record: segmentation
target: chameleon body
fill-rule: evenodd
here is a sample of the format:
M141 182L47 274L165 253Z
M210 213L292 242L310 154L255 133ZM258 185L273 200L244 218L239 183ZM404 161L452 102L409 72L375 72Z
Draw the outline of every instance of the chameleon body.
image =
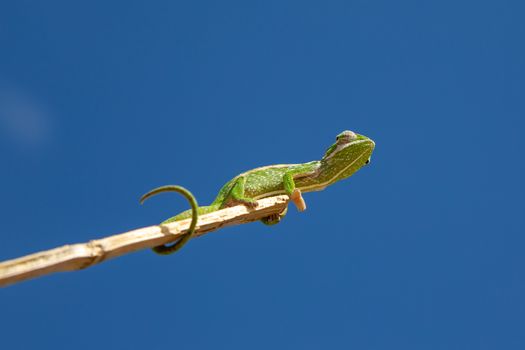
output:
M141 198L141 202L150 197L161 192L174 191L181 193L192 203L192 209L183 212L164 221L163 224L185 219L192 218L192 224L187 234L173 245L155 247L154 251L160 254L170 254L181 248L189 239L194 230L198 215L205 214L236 205L243 204L249 207L256 207L256 200L276 195L287 194L300 211L306 210L306 206L301 194L304 192L319 191L336 182L352 175L364 165L369 163L372 152L375 146L375 142L365 136L357 134L351 131L345 131L337 135L335 144L330 146L321 160L298 164L282 164L266 166L253 169L238 175L224 185L213 202L207 206L197 206L196 200L188 190L178 186L162 186L147 193ZM277 224L286 214L286 209L281 213L272 215L261 220L265 224L270 225Z

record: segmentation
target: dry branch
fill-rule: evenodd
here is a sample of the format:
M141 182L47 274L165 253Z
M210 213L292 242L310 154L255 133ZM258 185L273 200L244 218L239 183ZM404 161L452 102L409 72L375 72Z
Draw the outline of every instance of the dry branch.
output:
M0 263L0 286L5 286L25 280L57 272L83 269L109 259L142 249L149 248L175 241L187 232L191 219L165 224L146 227L84 243L68 245L10 260ZM286 206L288 202L288 196L277 196L259 200L257 208L249 209L242 205L224 209L208 214L200 216L196 227L195 236L199 236L226 226L236 225L256 221L268 215L281 212Z

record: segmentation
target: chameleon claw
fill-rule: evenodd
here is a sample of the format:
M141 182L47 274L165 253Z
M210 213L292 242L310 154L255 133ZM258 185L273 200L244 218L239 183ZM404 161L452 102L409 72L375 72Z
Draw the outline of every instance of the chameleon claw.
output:
M270 225L268 226L274 225L280 222L281 220L281 216L278 214L272 214L268 216L261 219L261 222L266 225Z
M268 225L274 225L279 223L285 216L287 212L288 208L289 207L285 207L284 210L279 213L275 214L272 214L266 217L265 217L260 220L263 224Z
M247 206L247 207L252 209L257 207L258 205L259 204L255 201L243 201L243 204Z

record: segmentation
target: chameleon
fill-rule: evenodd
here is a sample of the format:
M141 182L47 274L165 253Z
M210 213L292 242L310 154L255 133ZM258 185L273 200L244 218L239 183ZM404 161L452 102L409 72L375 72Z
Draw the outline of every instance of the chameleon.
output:
M189 202L192 208L165 220L161 224L192 218L188 232L176 242L171 245L163 245L152 248L155 253L166 255L176 252L186 244L194 232L198 216L216 211L225 208L241 204L251 208L257 207L257 199L286 194L295 205L300 212L306 210L306 204L302 196L304 192L320 191L331 185L352 175L363 166L369 164L376 143L368 137L346 130L336 136L336 142L327 149L322 159L300 164L279 164L260 167L247 171L236 176L225 184L219 191L214 201L209 206L199 206L193 194L185 188L177 185L167 185L156 188L143 195L140 200L141 204L147 199L159 193L171 191L181 193ZM267 225L275 225L283 219L287 212L287 207L282 212L270 215L260 220Z

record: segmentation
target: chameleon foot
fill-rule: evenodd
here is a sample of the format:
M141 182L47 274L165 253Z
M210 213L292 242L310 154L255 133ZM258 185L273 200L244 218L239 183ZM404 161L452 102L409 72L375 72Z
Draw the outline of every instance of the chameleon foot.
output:
M254 200L252 199L248 199L244 198L246 199L237 199L236 202L237 202L244 205L249 208L252 209L256 207L257 207L258 203Z
M265 217L260 220L263 224L268 225L273 225L277 224L283 219L287 212L287 207L285 207L285 209L280 213L274 214L268 215L270 216Z
M291 201L296 205L297 209L301 212L305 210L306 208L306 204L303 198L300 190L296 188L292 193L290 196Z

